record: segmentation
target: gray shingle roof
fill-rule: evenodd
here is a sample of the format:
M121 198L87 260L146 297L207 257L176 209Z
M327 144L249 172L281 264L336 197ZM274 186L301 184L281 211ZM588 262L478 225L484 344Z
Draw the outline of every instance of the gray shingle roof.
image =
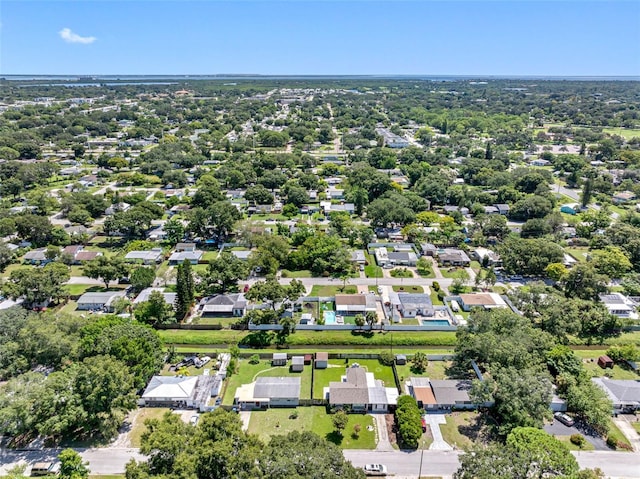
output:
M262 377L257 378L254 390L254 397L259 398L267 398L271 399L278 398L300 398L301 379L298 377Z

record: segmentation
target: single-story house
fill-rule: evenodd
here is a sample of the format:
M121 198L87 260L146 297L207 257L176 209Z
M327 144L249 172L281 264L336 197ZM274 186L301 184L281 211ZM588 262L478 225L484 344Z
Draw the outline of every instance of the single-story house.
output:
M162 248L155 248L148 251L139 251L137 250L128 252L125 256L125 261L129 262L140 263L147 265L158 264L162 262L163 258Z
M242 317L245 315L247 307L247 301L243 293L237 293L233 294L222 294L202 299L199 305L202 317L212 317L223 316Z
M326 369L328 366L328 353L326 352L317 352L315 355L315 369Z
M484 209L484 213L488 215L496 214L500 214L498 208L494 206L484 206L483 209Z
M496 204L492 205L496 208L497 208L499 214L504 216L508 215L508 214L510 210L510 206L507 204Z
M387 256L390 263L394 265L411 266L416 266L417 262L417 255L413 251L407 252L397 252L388 252Z
M376 248L374 254L376 261L377 265L382 267L389 263L390 263L389 253L387 249L383 247L379 247L381 248Z
M192 252L196 251L196 244L194 243L177 243L174 249L175 252Z
M472 402L469 395L471 388L471 381L467 380L432 380L422 377L410 377L407 386L408 392L416 399L419 407L427 409L475 409L479 406Z
M610 314L623 318L638 319L638 315L637 310L638 304L621 293L612 293L608 294L600 294L599 297L600 301L604 304Z
M640 380L614 380L603 377L598 378L592 378L592 381L604 390L613 403L614 412L634 412L640 410Z
M446 249L437 251L437 257L439 265L450 266L459 266L468 267L471 261L468 255L464 251L457 249Z
M125 291L111 291L109 292L95 292L85 293L77 300L77 310L103 311L108 312L113 312L112 304L116 299L125 297Z
M193 265L198 264L204 253L203 251L196 250L194 251L188 251L176 252L172 253L169 259L169 264L175 266L183 263L187 261Z
M542 167L546 166L550 164L550 161L544 159L538 158L537 159L531 160L529 163L531 166Z
M434 315L434 308L430 297L428 294L418 293L398 293L399 305L399 310L404 318L414 318L417 316L425 316L430 317Z
M291 362L291 371L294 372L302 372L304 369L304 360L305 362L304 356L293 356Z
M470 293L468 294L460 294L458 302L459 302L462 309L466 312L470 311L473 307L480 307L486 309L503 308L507 308L508 306L504 299L498 293Z
M362 265L366 264L366 256L364 250L355 250L351 252L351 261Z
M166 231L164 229L164 225L160 225L149 231L146 234L147 239L151 241L159 241L166 240L168 236Z
M323 389L324 397L328 399L329 406L339 408L349 407L352 412L387 412L390 406L397 404L398 392L395 387L385 387L381 380L376 380L373 373L368 372L355 363L346 369L346 374L340 382L330 382L329 387Z
M123 202L119 202L121 203L114 204L105 209L105 215L108 215L106 216L112 215L117 212L125 212L131 208L130 204Z
M375 296L368 294L337 294L335 298L336 314L347 316L358 314L365 314L369 311L376 311Z
M630 191L624 191L616 193L612 196L612 200L614 204L621 204L626 203L635 199L636 199L636 194Z
M215 391L216 376L199 375L197 376L154 376L149 383L141 397L139 404L142 406L154 407L189 408L204 411L212 395Z
M471 253L471 257L479 262L483 265L486 260L486 266L499 266L503 263L500 257L497 253L486 248L478 247Z
M301 377L258 377L255 382L238 387L235 394L234 403L242 410L247 410L271 407L295 407L299 405L301 385Z
M287 363L287 354L285 353L273 353L272 360L271 362L272 366L285 366Z
M421 251L423 256L429 256L433 257L437 256L437 253L438 249L434 244L428 243L424 243L422 244L421 245Z
M168 292L164 292L164 288L147 288L143 289L133 302L134 305L147 301L148 301L150 296L152 292L156 291L161 293L164 299L165 303L169 305L174 306L175 300L178 293Z
M39 248L41 249L36 249L29 251L24 255L23 260L31 264L37 264L44 263L50 261L46 256L46 248Z

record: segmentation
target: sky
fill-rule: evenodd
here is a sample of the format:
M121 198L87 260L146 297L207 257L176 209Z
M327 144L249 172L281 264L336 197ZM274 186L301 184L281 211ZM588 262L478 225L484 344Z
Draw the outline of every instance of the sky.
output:
M64 1L0 0L0 74L146 75L159 74L368 75L629 76L640 76L640 0L507 1L493 0L458 1L414 0L410 1L322 0L255 1L189 0L70 0Z

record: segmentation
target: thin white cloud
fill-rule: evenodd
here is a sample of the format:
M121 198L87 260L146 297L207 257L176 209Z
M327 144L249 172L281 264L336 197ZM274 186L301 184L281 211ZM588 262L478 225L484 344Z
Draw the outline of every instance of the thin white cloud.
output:
M60 36L65 42L70 43L89 44L93 43L97 38L93 36L83 37L75 33L69 28L63 28L59 33Z

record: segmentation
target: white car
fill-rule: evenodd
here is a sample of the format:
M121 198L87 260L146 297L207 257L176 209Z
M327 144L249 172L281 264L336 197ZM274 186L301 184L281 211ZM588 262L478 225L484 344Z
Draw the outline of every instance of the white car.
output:
M387 468L385 465L379 464L367 464L363 468L367 476L383 476L387 474Z

